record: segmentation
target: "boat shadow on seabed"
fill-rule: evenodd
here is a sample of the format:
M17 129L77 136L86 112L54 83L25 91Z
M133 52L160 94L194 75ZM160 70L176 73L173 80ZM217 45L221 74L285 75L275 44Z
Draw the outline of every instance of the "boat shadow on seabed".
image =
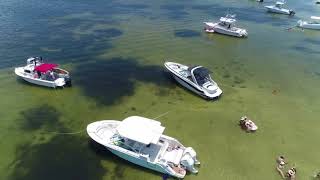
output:
M152 174L156 176L162 177L163 180L174 179L179 179L177 178L169 176L171 175L164 174L138 166L132 163L118 157L108 150L107 149L107 148L102 145L97 143L93 140L90 139L88 143L89 147L97 156L103 160L109 161L115 163L113 164L117 164L117 166L114 173L115 174L118 176L123 177L123 172L126 168L130 167L130 169L135 169L145 173ZM122 168L117 168L117 167L121 167Z
M180 178L173 177L167 174L163 174L149 169L143 167L137 166L134 164L123 159L118 157L108 150L107 149L107 148L91 139L88 140L88 145L91 151L92 150L100 159L112 162L115 164L117 164L117 166L114 173L115 174L120 177L123 177L123 171L128 167L130 167L130 169L135 169L145 173L152 174L155 176L157 176L161 177L162 180L167 180L171 179L173 180L177 180ZM193 173L187 172L188 176L189 175ZM122 168L117 168L120 167Z

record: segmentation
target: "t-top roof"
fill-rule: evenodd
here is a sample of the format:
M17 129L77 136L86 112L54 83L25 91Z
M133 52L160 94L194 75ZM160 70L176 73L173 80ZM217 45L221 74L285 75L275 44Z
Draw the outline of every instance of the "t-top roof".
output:
M53 69L54 68L58 66L57 64L49 64L46 63L42 64L38 66L35 67L35 70L41 72L46 72Z
M221 17L220 20L222 22L228 23L232 23L236 22L236 19L225 17Z
M155 144L157 143L165 128L165 127L161 126L161 123L157 121L150 119L142 117L136 116L132 116L123 120L117 128L118 133L123 137L145 144L149 144L151 143Z
M275 3L278 5L284 5L286 3L278 1Z

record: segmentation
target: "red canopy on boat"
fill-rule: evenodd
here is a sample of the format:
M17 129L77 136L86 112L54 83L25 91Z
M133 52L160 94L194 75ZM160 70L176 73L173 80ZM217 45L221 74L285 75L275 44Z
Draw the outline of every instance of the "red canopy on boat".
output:
M35 67L35 70L41 72L46 72L53 69L54 68L58 66L57 64L49 64L46 63L42 64L38 66Z

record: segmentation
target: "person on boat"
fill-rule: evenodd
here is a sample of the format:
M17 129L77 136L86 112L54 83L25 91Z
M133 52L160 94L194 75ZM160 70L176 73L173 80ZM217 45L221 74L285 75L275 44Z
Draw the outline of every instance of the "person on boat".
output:
M55 76L53 71L50 71L50 76L52 80L55 80Z
M242 116L244 117L241 117L240 122L241 127L247 131L250 132L256 131L257 129L257 127L252 120L248 119L246 116Z
M38 76L39 79L41 76L41 72L40 71L36 71L36 72Z
M253 126L253 122L250 120L246 120L245 123L245 127L246 125L247 129L251 129Z

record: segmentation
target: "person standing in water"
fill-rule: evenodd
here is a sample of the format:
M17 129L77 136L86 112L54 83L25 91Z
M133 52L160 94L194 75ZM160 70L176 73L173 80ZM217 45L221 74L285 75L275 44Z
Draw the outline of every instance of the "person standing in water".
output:
M276 159L277 163L277 167L276 168L279 173L282 177L283 178L285 179L286 178L284 173L283 170L285 166L285 164L287 164L286 160L285 162L285 157L281 155L282 156L280 156Z

